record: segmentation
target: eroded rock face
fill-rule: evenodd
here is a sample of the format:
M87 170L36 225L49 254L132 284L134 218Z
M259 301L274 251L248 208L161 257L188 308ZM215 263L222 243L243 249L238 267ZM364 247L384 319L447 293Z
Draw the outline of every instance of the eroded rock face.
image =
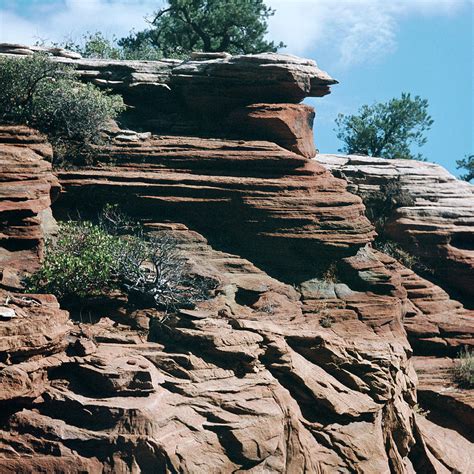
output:
M330 86L338 82L317 67L314 61L283 54L269 53L236 56L224 55L193 54L191 60L185 61L164 59L160 61L120 61L80 58L75 54L59 48L46 48L2 43L0 47L0 53L19 57L41 51L49 53L54 61L74 65L81 80L91 82L99 87L121 94L129 107L122 119L123 124L143 130L177 134L211 132L222 134L223 129L235 132L239 123L233 123L231 127L223 127L226 117L234 110L251 104L272 103L286 103L297 104L308 96L319 97L330 93ZM267 132L263 131L263 136L256 137L263 140ZM306 113L303 106L300 113Z
M321 313L306 295L302 304L295 289L271 278L247 261L233 255L213 251L199 235L176 225L174 232L195 271L219 279L221 286L215 297L193 311L183 310L160 324L158 313L152 317L149 341L126 344L99 342L85 344L84 339L104 338L104 331L117 331L111 324L82 325L72 333L68 357L55 355L55 364L44 364L40 398L23 397L4 420L1 438L0 465L21 471L62 469L72 461L77 467L106 472L227 472L232 470L278 472L304 471L309 472L402 472L414 439L410 404L414 403L415 377L407 358L409 351L400 321L400 307L391 313L392 319L380 333L373 321L369 323L357 317L358 308L366 305L367 295L345 289L346 297L336 299L343 309L331 311L334 318L332 326L325 329L320 323ZM22 362L4 369L20 371Z
M416 376L410 361L411 350L402 325L403 308L400 285L394 280L392 295L379 295L375 284L370 292L350 288L352 277L331 281L314 279L303 284L299 291L270 277L249 262L237 256L213 250L200 235L176 224L152 225L157 234L165 232L175 237L193 272L220 281L216 295L193 310L181 310L161 321L163 314L151 311L148 335L128 329L119 315L115 322L104 318L97 324L79 324L70 332L68 349L36 361L10 359L3 367L4 373L34 372L23 367L35 367L40 391L14 398L8 390L4 399L5 415L2 420L0 466L20 472L58 472L72 465L90 472L309 472L427 472L445 464L463 471L468 465L465 454L473 450L471 442L461 434L414 415ZM365 252L346 263L356 271L365 265L379 267L377 253Z
M350 190L361 196L368 196L389 180L399 177L401 185L415 201L414 206L398 208L394 217L387 225L386 231L389 236L423 261L429 268L433 269L435 277L447 288L457 291L467 303L472 306L472 288L474 288L474 201L473 186L455 178L439 165L411 160L389 160L362 156L318 155L317 161L326 166L337 176L344 176L350 184Z
M86 60L57 49L50 51L57 60L77 64L82 79L123 93L145 133L110 129L111 144L96 149L97 166L58 172L65 191L55 207L57 217L69 218L78 208L82 217L95 216L103 204L117 202L131 215L142 220L151 233L174 235L192 273L219 283L212 297L192 309L182 309L166 315L153 308L134 307L124 294L108 294L104 306L79 309L74 326L53 297L0 293L0 472L92 472L132 474L150 472L395 472L470 472L472 397L454 384L451 359L461 345L472 345L473 315L437 286L369 246L375 232L365 217L362 199L346 191L346 182L333 176L313 159L312 109L297 103L307 95L324 95L332 81L310 61L281 55L231 56L197 55L191 61L129 62ZM18 216L18 202L38 217L59 188L44 160L51 150L32 130L0 128L6 152L6 188L18 179L28 183L27 192L3 201ZM6 267L15 276L38 265L44 236L33 218L24 233L39 251L16 252ZM234 140L151 135L151 128L194 134L202 121L208 129ZM415 415L417 378L412 360L421 376L420 401L431 410L429 416ZM14 223L8 220L1 252L9 257L8 238L20 239ZM33 48L0 44L0 54L32 54ZM436 221L429 219L415 227L435 235ZM440 414L453 406L456 421L449 424ZM452 232L467 220L458 216L449 228Z
M57 178L53 175L51 167L52 149L44 137L35 131L23 126L12 126L0 125L0 132L0 286L15 288L20 286L21 273L30 272L36 269L42 254L45 235L53 233L56 225L50 210L51 203L58 195L60 188Z
M230 114L227 119L230 128L236 128L240 134L248 138L254 137L267 140L276 143L286 149L308 158L313 158L316 154L313 137L313 124L315 113L312 107L301 104L254 104L241 109L237 109Z
M7 319L0 314L0 378L1 384L0 403L4 409L7 402L12 404L34 400L46 390L48 385L47 372L50 368L60 365L66 358L65 350L68 345L67 337L71 329L68 313L60 309L56 299L50 295L30 295L12 294L0 289L0 300L3 309L7 308L11 314Z
M359 198L345 191L345 183L335 178L320 165L268 142L249 142L178 137L153 137L136 142L123 141L119 136L111 145L97 150L97 157L104 163L92 168L58 172L64 191L56 211L66 217L78 204L85 213L87 202L93 204L95 210L106 202L122 202L126 210L139 217L149 219L158 216L181 221L208 236L213 236L226 246L271 269L274 274L301 281L305 275L313 276L318 270L307 263L310 258L323 267L325 261L335 255L353 254L373 237L373 229L364 215L364 209Z

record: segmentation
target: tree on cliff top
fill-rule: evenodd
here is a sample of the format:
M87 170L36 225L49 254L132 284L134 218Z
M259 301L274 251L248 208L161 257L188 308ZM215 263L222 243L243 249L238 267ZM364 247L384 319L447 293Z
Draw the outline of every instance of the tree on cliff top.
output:
M125 108L121 96L108 94L92 84L82 84L76 76L73 68L53 61L45 54L36 54L19 58L7 57L0 57L0 122L23 124L29 125L46 134L54 149L56 163L80 159L91 144L100 142L102 129L110 119L114 119Z
M423 134L431 128L433 121L428 112L428 101L417 96L412 98L409 93L402 93L401 98L395 98L385 103L377 103L371 106L365 105L360 108L357 115L346 115L340 113L336 121L338 127L337 137L345 143L339 151L351 154L361 154L392 159L398 158L409 159L423 159L421 154L412 154L411 145L423 146L427 140Z
M464 180L469 182L474 179L474 154L470 154L472 155L466 155L465 159L459 160L456 161L457 167L459 169L465 169L467 172L459 177Z
M243 54L267 52L276 52L278 48L285 47L283 43L276 44L265 39L268 27L267 20L274 14L274 10L266 6L262 0L169 0L167 7L155 13L151 22L152 28L141 32L135 33L119 41L119 45L129 50L139 49L149 44L161 51L165 57L179 56L188 54L194 51L215 52L228 52L234 54Z

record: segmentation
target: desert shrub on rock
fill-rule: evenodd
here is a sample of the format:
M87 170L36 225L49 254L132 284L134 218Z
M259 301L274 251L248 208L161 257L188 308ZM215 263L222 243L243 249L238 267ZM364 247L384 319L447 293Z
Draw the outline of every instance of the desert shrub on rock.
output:
M379 238L374 241L374 247L378 250L396 259L406 267L410 269L420 269L421 264L418 258L403 249L400 245L393 241L389 239L383 239Z
M379 236L383 236L385 227L390 218L392 218L396 209L400 207L411 206L414 204L414 200L408 192L403 188L399 177L394 179L389 180L381 185L379 190L373 193L365 199L366 213L368 218L374 225Z
M456 366L455 371L455 377L459 385L466 388L474 388L474 353L469 349L465 347L465 348L461 350Z
M118 287L118 282L116 278L117 262L117 255L122 252L123 243L115 237L110 235L98 226L88 222L70 222L60 223L58 237L47 242L44 261L39 271L26 280L28 291L54 294L61 300L67 300L71 298L85 298L100 295Z
M8 123L17 123L29 125L45 133L55 149L55 159L57 163L76 160L87 151L87 147L102 140L101 131L110 119L114 119L125 108L121 96L108 94L91 84L83 84L76 77L73 67L53 62L46 54L36 54L22 58L0 57L0 121Z
M27 291L54 294L66 305L75 301L108 294L115 290L122 290L134 304L144 307L155 306L163 310L173 310L179 307L193 307L197 302L208 298L216 286L213 280L192 274L175 240L167 235L156 237L148 237L140 226L113 206L107 206L96 224L86 221L68 221L60 224L58 238L47 242L44 261L40 269L25 281Z
M82 35L78 40L69 39L58 43L46 44L41 45L46 46L61 47L79 53L85 58L107 59L116 60L158 60L163 58L162 52L151 44L145 41L133 47L121 46L115 36L108 37L99 31L93 33L89 32Z

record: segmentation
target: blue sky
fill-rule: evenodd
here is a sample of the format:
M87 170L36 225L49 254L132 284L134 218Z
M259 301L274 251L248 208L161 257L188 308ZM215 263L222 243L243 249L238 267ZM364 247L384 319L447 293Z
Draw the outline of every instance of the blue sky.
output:
M270 36L277 40L282 39L288 46L285 52L312 58L340 82L327 97L307 100L317 108L315 127L316 144L322 153L336 152L341 145L333 129L337 113L355 113L361 105L390 99L405 91L429 99L434 125L428 135L428 143L421 150L428 159L441 164L457 175L455 161L473 152L473 42L473 0L267 0L277 11L270 24ZM100 30L109 35L123 36L133 28L139 30L145 27L144 16L160 7L161 0L0 0L0 41L31 43L38 39L57 41L67 37L78 38L82 32Z

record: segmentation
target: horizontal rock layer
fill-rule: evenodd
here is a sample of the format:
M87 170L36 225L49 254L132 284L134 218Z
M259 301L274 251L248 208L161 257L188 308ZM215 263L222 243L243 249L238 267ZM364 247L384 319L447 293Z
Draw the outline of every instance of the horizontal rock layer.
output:
M91 168L59 172L58 176L65 191L55 210L66 217L77 206L83 213L89 204L95 212L105 202L121 202L130 213L141 218L178 220L219 241L224 248L233 248L263 265L271 266L273 272L297 280L303 272L313 276L333 254L349 255L372 239L373 233L372 227L364 215L364 209L359 198L346 192L344 182L335 178L321 166L268 142L251 142L203 139L184 137L154 137L136 142L124 141L131 138L119 136L111 145L97 149L96 157L103 163Z
M337 82L325 72L320 70L314 61L283 54L269 53L242 56L194 54L191 60L185 61L164 59L159 61L120 61L79 58L76 54L56 48L44 48L2 43L0 47L0 54L15 56L31 55L35 50L49 53L54 61L74 65L80 79L122 95L130 110L122 118L125 123L141 129L172 133L188 133L201 129L221 129L223 124L221 118L233 110L250 104L265 103L299 103L307 96L318 97L331 93L329 87ZM231 128L235 132L236 126L235 122Z
M343 176L350 183L349 190L363 197L368 197L390 179L400 178L401 186L415 201L413 206L398 208L395 215L386 228L386 233L411 253L421 259L434 273L435 278L445 287L458 293L466 303L473 306L474 270L474 187L468 183L458 180L437 164L407 160L391 160L361 156L318 155L317 161L327 167L337 176Z
M44 136L24 126L9 126L1 125L0 130L0 286L16 287L20 285L19 276L25 272L30 272L37 268L42 253L45 234L53 232L55 228L55 222L51 214L50 205L60 191L60 186L52 171L50 162L53 151Z

